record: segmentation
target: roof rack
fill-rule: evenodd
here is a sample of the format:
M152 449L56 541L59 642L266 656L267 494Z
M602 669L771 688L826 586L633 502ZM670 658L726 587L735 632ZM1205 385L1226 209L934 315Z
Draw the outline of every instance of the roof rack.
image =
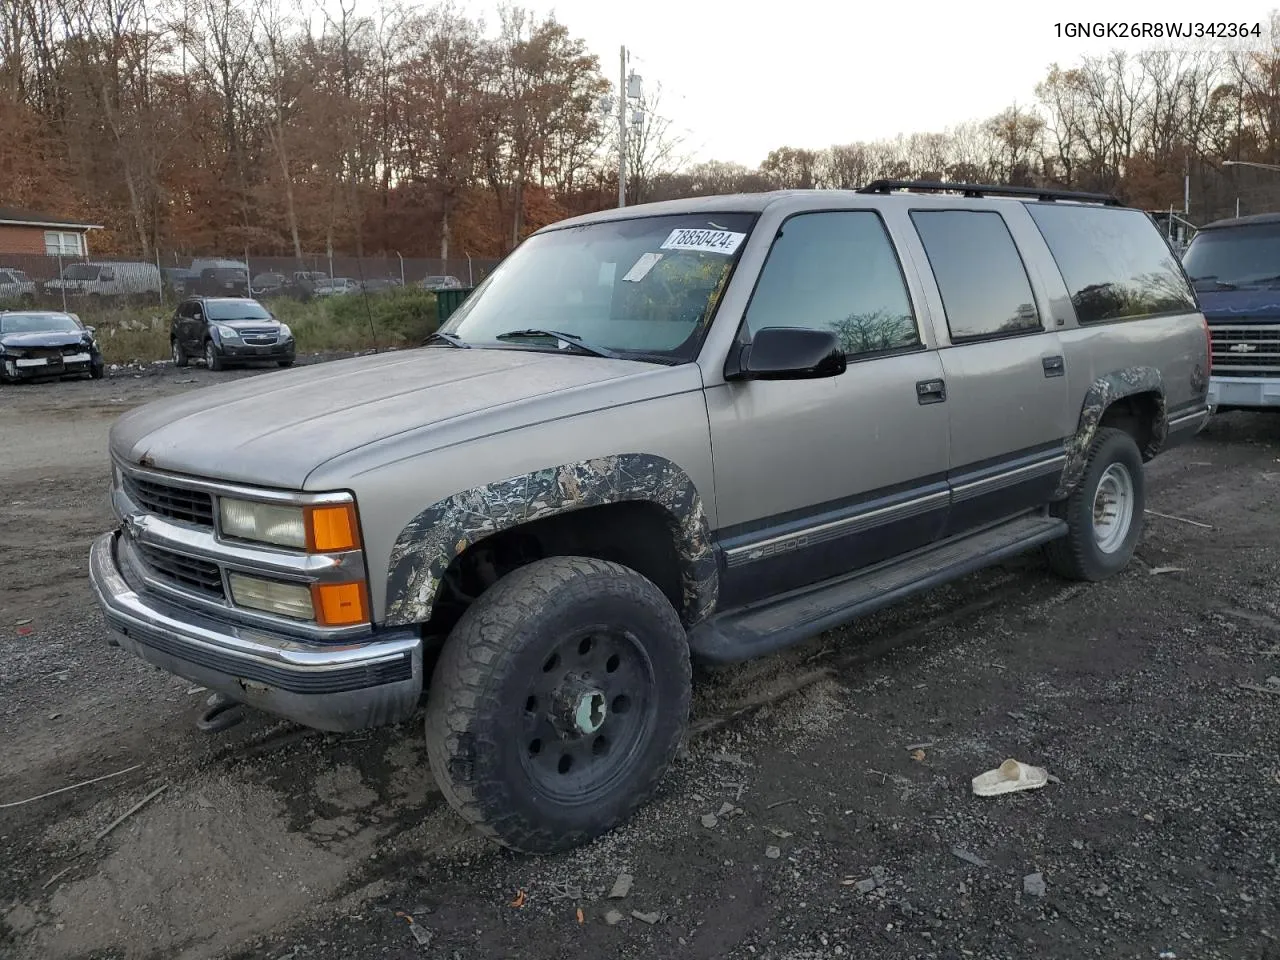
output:
M1044 201L1066 200L1097 203L1112 206L1124 206L1119 199L1109 194L1080 192L1047 188L991 185L947 182L887 179L873 181L858 189L857 193L889 193L894 190L905 190L919 192L957 192L973 198L988 196L1031 197Z

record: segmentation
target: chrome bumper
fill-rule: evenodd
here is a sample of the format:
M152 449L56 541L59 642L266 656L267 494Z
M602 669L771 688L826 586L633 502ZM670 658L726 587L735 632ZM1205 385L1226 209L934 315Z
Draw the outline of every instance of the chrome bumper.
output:
M125 578L116 557L117 531L98 537L90 551L90 580L108 625L120 647L162 669L253 707L323 731L346 731L398 722L414 713L423 691L422 641L414 630L377 631L368 641L319 644L230 623L176 605L133 588Z
M1219 376L1212 376L1209 385L1209 401L1212 407L1232 407L1260 409L1280 407L1280 377L1262 377L1254 378Z

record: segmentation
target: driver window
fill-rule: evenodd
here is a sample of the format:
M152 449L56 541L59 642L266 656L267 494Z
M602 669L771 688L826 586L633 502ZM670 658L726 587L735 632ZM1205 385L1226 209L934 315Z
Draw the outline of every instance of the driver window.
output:
M775 238L744 318L751 333L767 327L803 327L837 332L849 361L922 346L922 341L898 259L879 216L874 211L837 211L795 215L786 221Z

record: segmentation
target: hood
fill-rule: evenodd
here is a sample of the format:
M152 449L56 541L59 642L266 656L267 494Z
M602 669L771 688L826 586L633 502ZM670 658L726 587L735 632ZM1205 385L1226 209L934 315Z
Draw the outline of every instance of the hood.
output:
M1208 320L1228 320L1232 321L1253 320L1274 322L1280 319L1280 289L1243 289L1239 290L1198 290L1198 296L1204 314Z
M234 329L252 329L275 328L280 326L280 320L269 319L245 319L223 320L214 319L209 321L211 323L230 327Z
M447 423L463 428L463 437L487 433L484 423L462 424L458 422L474 415L477 419L524 404L518 422L531 424L550 416L566 416L566 402L582 412L605 404L600 392L565 393L594 385L679 369L637 362L538 351L423 347L314 365L248 378L146 404L121 416L111 429L110 450L127 462L190 475L290 489L303 489L308 475L327 461L369 444L440 428ZM548 402L554 393L556 403L539 412L537 404Z
M13 348L73 346L87 342L91 338L86 330L75 332L41 332L0 334L0 341L4 346Z

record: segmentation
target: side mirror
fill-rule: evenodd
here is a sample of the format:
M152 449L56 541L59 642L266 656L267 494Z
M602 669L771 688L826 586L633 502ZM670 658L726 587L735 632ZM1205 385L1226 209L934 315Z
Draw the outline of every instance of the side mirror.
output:
M740 347L726 364L725 379L787 380L823 378L841 375L847 369L847 362L838 337L834 331L804 328L772 327L755 332L751 342Z
M96 334L96 327L92 325L86 325L85 329L91 336Z
M100 278L103 281L114 281L115 277L114 271L110 269L105 269L101 271Z
M201 310L196 309L193 314L193 318L198 321L203 319L203 315Z

